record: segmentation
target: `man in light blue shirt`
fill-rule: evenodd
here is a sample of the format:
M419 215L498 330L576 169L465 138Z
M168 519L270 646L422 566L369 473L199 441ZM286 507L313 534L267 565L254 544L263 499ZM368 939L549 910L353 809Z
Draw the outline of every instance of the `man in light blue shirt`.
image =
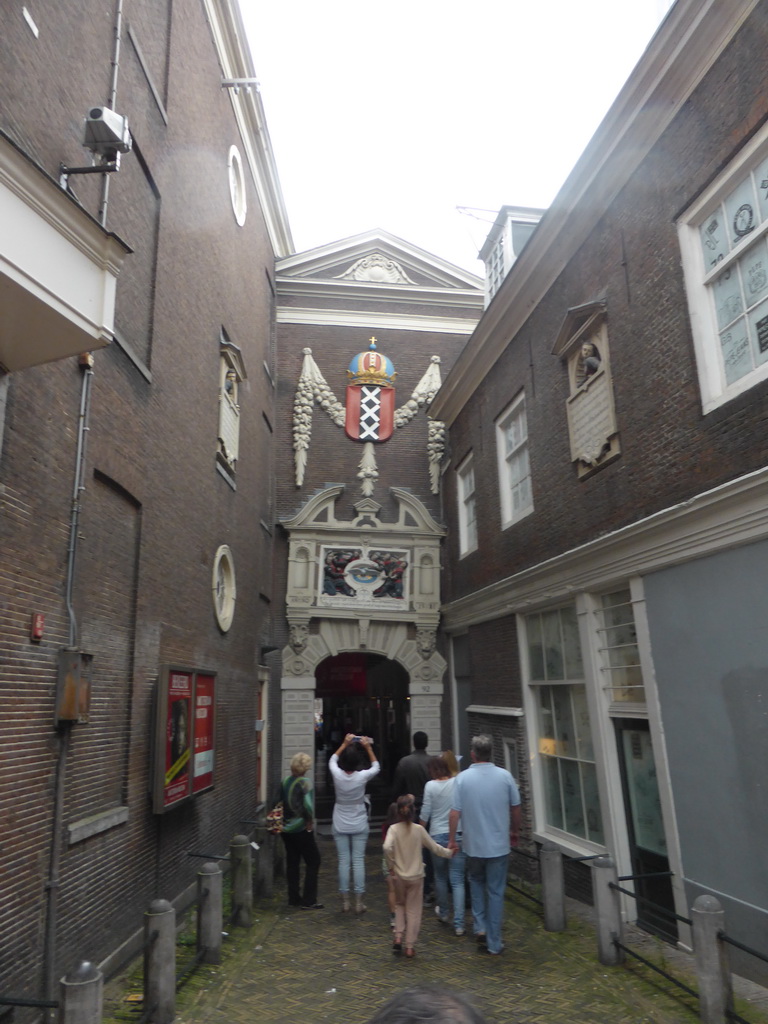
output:
M459 849L455 839L458 824L461 819L463 835L463 851L466 857L470 885L474 930L481 949L492 955L499 955L503 949L501 934L509 852L512 845L517 846L521 816L519 791L515 781L510 773L492 763L492 738L481 734L471 740L472 765L456 777L449 821L449 849Z

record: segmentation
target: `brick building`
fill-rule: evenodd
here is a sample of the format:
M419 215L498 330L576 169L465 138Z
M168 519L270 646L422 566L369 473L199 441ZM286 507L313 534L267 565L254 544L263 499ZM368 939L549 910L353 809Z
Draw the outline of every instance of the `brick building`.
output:
M45 995L76 958L112 963L130 949L147 902L160 895L183 903L198 866L188 851L221 849L250 817L292 754L349 729L373 735L384 764L381 793L414 728L466 755L471 733L492 732L500 759L520 778L531 841L553 840L577 857L610 850L624 874L671 871L638 890L683 915L701 891L724 901L732 935L760 947L765 925L765 715L766 410L768 173L766 0L678 0L550 210L503 209L488 240L489 306L480 279L380 230L294 254L261 105L235 0L180 4L117 0L111 10L90 0L79 7L6 4L0 11L0 297L0 614L2 872L1 985L19 994ZM666 935L676 927L639 904L642 923ZM587 890L586 869L571 869L573 891Z
M0 13L0 297L0 421L2 445L0 464L0 681L3 693L0 781L2 903L0 985L5 993L51 996L61 975L80 958L103 963L141 929L143 910L156 896L182 901L199 865L188 851L225 851L263 795L254 721L260 719L260 687L266 675L261 652L272 640L271 489L275 414L274 259L293 249L258 93L237 5L229 0L203 0L189 4L136 0L107 3L4 4Z
M430 735L430 750L446 745L450 725L443 695L444 662L438 636L443 528L441 469L444 444L443 426L429 422L425 409L471 333L483 308L482 280L382 231L372 231L277 261L278 378L276 568L287 614L279 638L270 705L273 743L278 742L283 766L296 750L313 748L316 723L319 744L331 753L346 730L373 736L384 767L378 783L385 800L394 762L410 748L410 732L422 728ZM353 423L347 410L357 400Z
M447 562L442 625L450 641L451 701L459 732L489 731L523 786L531 840L552 840L573 857L610 851L622 875L656 875L636 883L638 893L685 917L698 894L715 894L726 909L729 934L758 948L764 947L768 894L764 864L768 735L764 583L768 554L768 445L764 428L768 407L768 259L766 255L768 155L768 3L751 1L725 4L677 1L556 199L497 291L429 412L448 424L452 463L446 475ZM624 912L660 934L675 935L675 919L627 897ZM759 976L761 969L747 957L739 969Z

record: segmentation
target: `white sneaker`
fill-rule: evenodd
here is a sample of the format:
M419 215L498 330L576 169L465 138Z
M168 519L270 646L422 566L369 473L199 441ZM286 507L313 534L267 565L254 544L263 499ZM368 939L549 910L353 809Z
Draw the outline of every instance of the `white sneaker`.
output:
M464 935L466 930L462 927L456 927L455 930L455 935L459 937Z
M447 923L448 919L447 915L443 914L440 907L436 905L435 909L435 913L441 923Z

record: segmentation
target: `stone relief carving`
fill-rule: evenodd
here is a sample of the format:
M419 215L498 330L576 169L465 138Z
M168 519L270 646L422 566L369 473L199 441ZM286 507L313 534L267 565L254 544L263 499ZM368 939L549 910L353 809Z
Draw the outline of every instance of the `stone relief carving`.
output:
M428 423L428 436L427 451L429 463L430 487L433 494L439 494L440 476L440 469L445 453L446 431L444 422L430 419Z
M619 452L612 380L607 353L607 335L605 324L601 324L597 332L581 342L578 348L571 351L569 361L569 373L571 384L571 392L567 407L572 460L576 463L580 477L596 469Z
M592 341L587 341L582 344L579 354L575 364L575 381L577 388L583 386L591 376L592 376L600 369L601 361L601 357L597 345Z
M300 623L295 623L290 625L290 635L289 644L296 655L303 653L306 648L309 637L309 628L308 624Z
M365 497L369 497L373 494L376 482L379 476L375 457L374 446L372 442L366 442L363 449L363 454L358 466L358 470L357 476L361 483L361 492Z
M431 657L436 648L436 630L428 628L418 628L416 631L416 644L420 655L425 660Z
M303 482L311 434L313 405L315 401L326 411L334 423L340 427L344 425L345 411L341 403L336 399L312 356L310 348L305 348L302 370L294 402L293 437L295 457L296 485L301 486Z
M393 598L401 602L404 598L404 582L408 564L407 551L372 550L364 554L361 549L334 549L326 552L323 566L322 595L326 597L351 597L363 602L376 599Z
M609 345L607 304L605 298L599 298L568 309L551 352L562 360L567 369L569 390L566 406L571 454L579 479L590 475L620 455L621 450L614 401Z
M357 260L344 274L338 275L338 279L364 281L383 283L395 283L414 284L399 263L379 253L374 253Z
M297 488L303 485L311 439L313 408L315 403L324 409L336 426L343 427L345 423L345 408L335 397L313 358L311 348L305 348L302 369L294 401L293 430L293 442L295 466L295 481ZM428 368L416 386L410 397L394 414L394 426L399 429L410 423L420 410L431 403L441 386L440 357L433 354ZM439 493L440 467L445 451L445 427L441 422L429 420L428 428L427 453L431 492L435 494ZM361 482L361 493L368 498L373 494L378 475L373 443L366 443L359 465L358 478Z
M223 373L220 385L219 396L219 424L217 441L219 454L234 473L239 455L239 423L240 411L238 390L239 386L239 379L237 371L222 356L221 363Z

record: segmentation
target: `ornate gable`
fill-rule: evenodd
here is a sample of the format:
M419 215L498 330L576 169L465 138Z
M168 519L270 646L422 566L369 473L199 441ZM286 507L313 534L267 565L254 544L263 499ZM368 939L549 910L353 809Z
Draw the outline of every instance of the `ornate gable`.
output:
M455 290L477 291L482 299L483 279L384 231L373 230L278 260L276 267L278 279L287 285L290 281L322 280L326 282L355 282L384 286L394 285L408 288L421 287Z

